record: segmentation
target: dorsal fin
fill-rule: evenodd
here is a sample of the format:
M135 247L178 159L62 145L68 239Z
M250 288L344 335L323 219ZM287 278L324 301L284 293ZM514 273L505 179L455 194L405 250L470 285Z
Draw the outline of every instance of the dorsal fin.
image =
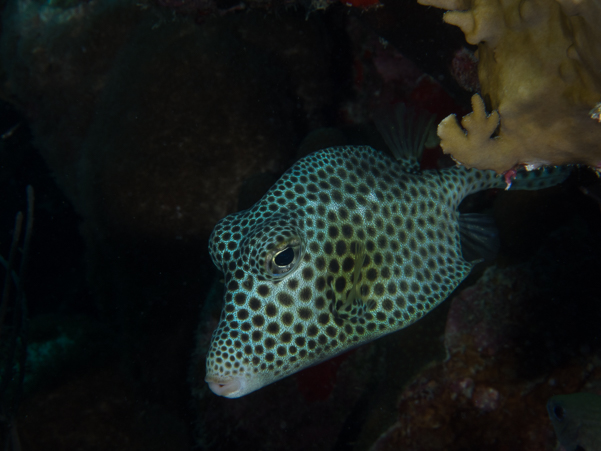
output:
M402 103L395 105L394 110L383 110L377 113L374 118L375 124L389 148L394 156L407 172L416 173L420 173L420 162L422 153L427 139L434 122L435 116L425 111L419 111Z

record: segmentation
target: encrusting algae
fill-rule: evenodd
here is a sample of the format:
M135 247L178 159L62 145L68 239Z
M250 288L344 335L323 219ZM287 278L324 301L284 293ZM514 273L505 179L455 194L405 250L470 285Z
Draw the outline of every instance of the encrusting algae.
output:
M482 96L476 94L472 99L473 112L462 119L460 127L454 115L450 115L439 124L438 132L444 152L452 155L455 160L469 167L493 170L501 174L518 166L534 168L544 165L586 164L594 168L601 166L601 125L598 118L601 99L601 48L598 44L601 39L601 2L597 0L512 0L508 1L486 0L417 0L422 4L450 10L444 16L444 21L457 26L464 32L467 42L478 46L478 72ZM484 100L491 113L486 115Z
M418 161L430 124L401 106L397 111L398 123L382 125L380 129L397 160L366 146L328 148L305 157L290 168L259 202L249 209L226 217L217 224L210 239L209 249L214 262L225 274L225 303L206 361L206 380L214 393L231 398L240 397L291 374L330 358L349 349L410 325L442 302L468 274L478 260L468 261L461 245L486 248L492 236L489 219L477 220L475 215L459 215L456 208L467 195L484 189L505 187L505 181L493 172L456 167L438 171L420 171ZM570 170L563 168L552 168L518 175L511 189L538 189L554 185L565 179Z

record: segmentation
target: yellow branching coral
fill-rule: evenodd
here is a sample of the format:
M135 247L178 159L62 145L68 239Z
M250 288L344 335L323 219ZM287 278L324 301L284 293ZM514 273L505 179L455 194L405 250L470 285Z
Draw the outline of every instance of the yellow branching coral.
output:
M532 166L583 163L596 167L601 164L601 125L598 118L601 101L601 25L601 0L417 0L422 4L451 10L444 15L445 22L459 26L469 43L478 45L479 66L478 71L483 95L494 111L487 117L482 98L476 94L472 100L474 112L463 118L461 128L454 116L449 116L440 123L438 130L443 150L467 166L504 172L517 165Z

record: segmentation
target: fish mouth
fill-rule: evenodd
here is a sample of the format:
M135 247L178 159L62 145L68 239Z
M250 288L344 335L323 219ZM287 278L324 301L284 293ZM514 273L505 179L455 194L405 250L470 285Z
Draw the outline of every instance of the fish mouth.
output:
M245 395L245 380L241 377L227 377L207 376L205 379L211 391L217 395L229 398L236 398Z

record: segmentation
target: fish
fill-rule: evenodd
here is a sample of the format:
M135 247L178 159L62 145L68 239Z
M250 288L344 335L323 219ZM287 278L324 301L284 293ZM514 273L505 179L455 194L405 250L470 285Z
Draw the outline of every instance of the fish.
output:
M431 130L432 119L402 105L387 119L376 123L394 156L366 146L345 146L322 149L298 160L252 208L225 217L217 223L209 239L209 251L213 262L224 274L224 306L206 357L206 383L215 394L230 398L243 396L296 372L414 323L445 300L481 259L466 260L462 247L493 250L499 235L489 229L490 219L479 220L477 215L460 215L456 208L468 194L491 188L505 188L505 181L494 172L472 169L461 166L440 170L420 170L419 159ZM570 172L566 168L550 167L530 172L518 173L511 189L538 189L561 183Z
M587 451L601 451L601 396L593 393L580 392L566 395L559 395L551 397L547 403L547 410L558 440L566 451L582 450Z

